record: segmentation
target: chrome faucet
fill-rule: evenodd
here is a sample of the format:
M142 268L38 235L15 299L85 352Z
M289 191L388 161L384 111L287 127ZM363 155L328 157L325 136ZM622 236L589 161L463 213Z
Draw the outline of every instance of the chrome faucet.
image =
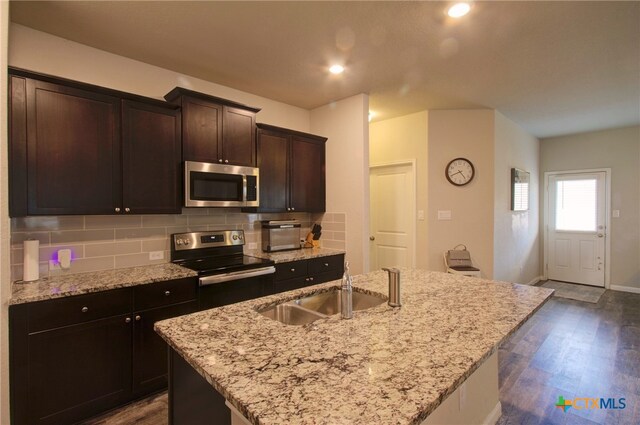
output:
M342 278L341 293L341 315L342 319L350 319L353 317L352 310L353 307L352 302L352 278L349 273L349 264L346 260L344 267L344 273Z
M400 270L396 268L384 268L381 270L388 271L389 283L389 296L388 305L392 307L401 307L400 292Z

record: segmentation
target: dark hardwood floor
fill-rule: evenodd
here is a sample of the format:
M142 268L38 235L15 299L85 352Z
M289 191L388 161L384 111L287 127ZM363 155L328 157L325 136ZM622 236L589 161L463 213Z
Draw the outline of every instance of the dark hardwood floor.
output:
M500 398L503 412L498 425L577 425L603 424L640 425L640 294L606 291L597 304L558 298L553 298L544 306L499 349ZM161 425L167 423L167 405L166 392L86 422L84 425ZM622 410L592 409L578 410L570 407L566 412L554 407L560 395L569 400L578 397L626 399L626 408Z
M607 290L597 304L558 298L553 298L534 315L523 327L504 343L499 352L500 397L503 414L498 424L547 424L562 425L585 424L640 424L640 295ZM626 398L626 408L621 410L599 409L580 409L570 408L565 412L555 406L559 396L569 400L577 397L596 398Z

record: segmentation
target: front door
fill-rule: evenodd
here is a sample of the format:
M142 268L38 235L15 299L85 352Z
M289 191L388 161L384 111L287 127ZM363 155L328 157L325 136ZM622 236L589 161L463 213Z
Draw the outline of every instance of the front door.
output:
M606 172L586 172L571 174L557 174L549 176L548 187L548 279L604 287L605 282L606 198Z
M398 164L400 165L372 166L370 170L370 261L372 271L385 267L414 267L415 203L414 172L413 164Z

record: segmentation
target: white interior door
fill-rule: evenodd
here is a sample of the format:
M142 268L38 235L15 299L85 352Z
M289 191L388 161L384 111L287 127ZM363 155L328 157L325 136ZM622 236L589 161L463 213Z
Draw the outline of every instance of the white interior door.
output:
M375 270L385 267L415 267L415 181L413 164L398 164L400 165L372 166L370 170L370 257L371 270Z
M547 237L548 261L548 279L605 287L605 241L607 236L606 229L606 172L594 172L592 173L561 174L551 175L548 182L548 233Z

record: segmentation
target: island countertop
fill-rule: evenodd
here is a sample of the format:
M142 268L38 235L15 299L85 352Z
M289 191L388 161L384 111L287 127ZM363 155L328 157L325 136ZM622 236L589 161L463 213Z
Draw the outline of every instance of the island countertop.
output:
M497 347L549 299L553 291L548 289L413 269L401 269L402 308L391 308L386 303L367 310L354 312L353 320L343 320L337 315L302 326L289 326L260 315L256 309L309 294L330 290L341 283L336 281L158 322L154 328L183 358L253 424L419 424L493 353ZM379 271L354 277L354 290L387 295L387 273Z

